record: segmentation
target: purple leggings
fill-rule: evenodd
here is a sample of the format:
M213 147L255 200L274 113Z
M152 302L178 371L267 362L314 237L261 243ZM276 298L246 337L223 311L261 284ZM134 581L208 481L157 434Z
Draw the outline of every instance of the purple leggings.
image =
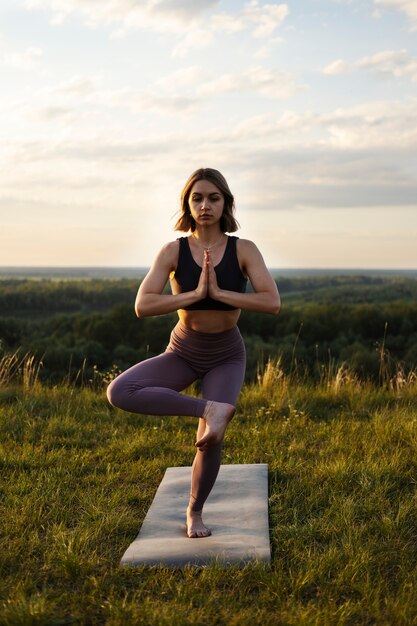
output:
M202 333L187 328L178 322L171 334L170 341L165 352L158 356L146 360L133 366L121 374L111 382L107 390L108 401L114 406L130 412L152 415L178 415L202 417L208 399L235 405L244 379L246 361L245 347L238 327L219 333ZM191 492L191 505L194 510L201 510L216 480L221 461L222 443L211 446L204 451L198 450L193 465ZM191 397L180 393L198 379L202 380L202 399Z

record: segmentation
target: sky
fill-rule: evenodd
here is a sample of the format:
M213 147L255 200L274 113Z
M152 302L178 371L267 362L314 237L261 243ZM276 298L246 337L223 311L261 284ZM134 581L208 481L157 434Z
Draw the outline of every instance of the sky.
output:
M213 167L223 172L235 197L237 218L241 226L236 235L255 241L270 268L417 268L417 0L299 0L290 2L215 0L0 0L0 205L1 231L0 266L149 266L161 245L181 235L174 230L181 190L190 174L199 167Z

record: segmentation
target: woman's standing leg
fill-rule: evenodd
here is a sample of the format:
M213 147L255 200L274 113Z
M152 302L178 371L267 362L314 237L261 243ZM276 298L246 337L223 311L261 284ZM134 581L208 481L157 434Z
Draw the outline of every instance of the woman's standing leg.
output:
M212 533L202 524L201 515L203 506L214 485L220 468L223 442L209 446L203 450L198 450L195 456L192 468L190 500L187 511L187 531L189 537L204 537ZM204 399L231 404L235 407L245 374L245 358L237 361L218 366L206 374L203 379L202 395ZM206 420L200 418L197 433L197 441L203 436L206 426Z

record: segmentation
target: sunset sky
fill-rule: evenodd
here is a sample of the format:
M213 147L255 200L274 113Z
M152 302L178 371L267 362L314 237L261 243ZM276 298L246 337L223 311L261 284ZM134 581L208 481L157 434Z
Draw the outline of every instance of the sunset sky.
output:
M172 230L183 184L191 172L201 166L218 168L226 177L235 196L241 237L252 239L260 248L268 265L277 268L417 268L417 0L298 0L294 2L211 0L1 0L0 5L0 164L1 266L148 266L163 243L180 235Z

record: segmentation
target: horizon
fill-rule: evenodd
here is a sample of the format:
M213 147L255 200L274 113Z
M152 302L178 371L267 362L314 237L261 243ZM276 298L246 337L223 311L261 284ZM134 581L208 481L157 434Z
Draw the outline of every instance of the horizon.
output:
M69 275L76 278L76 274L86 273L107 275L124 273L131 274L136 272L147 273L151 266L66 266L54 266L0 266L0 280L11 277L15 274L25 275L29 278L31 274L45 275L54 273L56 274ZM272 273L280 272L284 275L298 273L305 275L319 274L333 276L339 273L345 275L350 273L354 275L362 274L373 275L391 275L395 274L417 276L417 268L399 268L375 267L373 268L359 267L268 267L268 270Z

